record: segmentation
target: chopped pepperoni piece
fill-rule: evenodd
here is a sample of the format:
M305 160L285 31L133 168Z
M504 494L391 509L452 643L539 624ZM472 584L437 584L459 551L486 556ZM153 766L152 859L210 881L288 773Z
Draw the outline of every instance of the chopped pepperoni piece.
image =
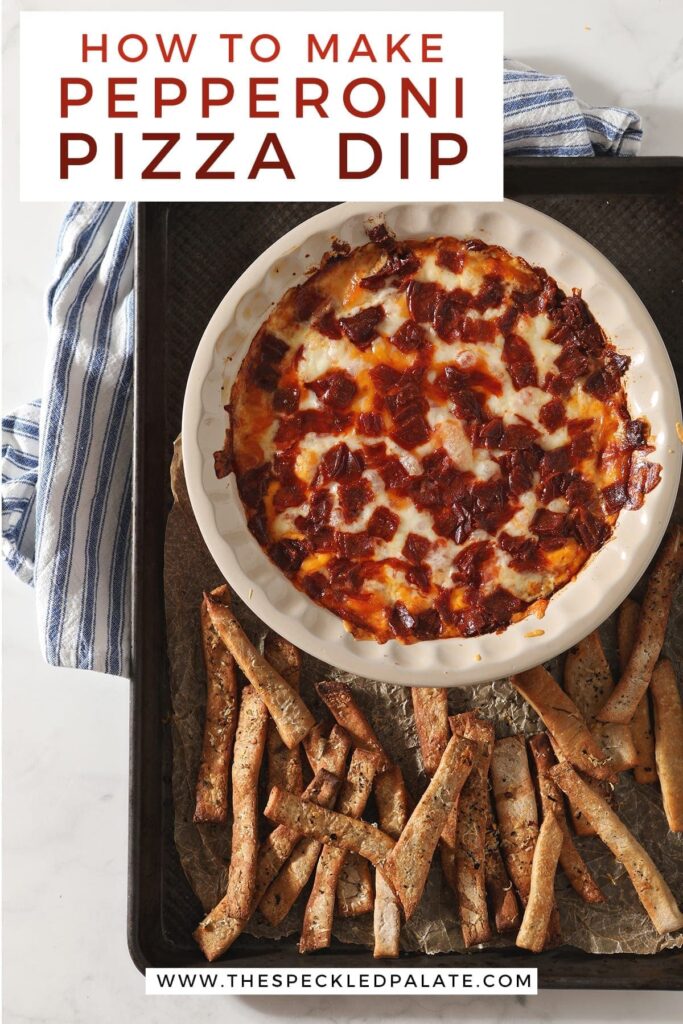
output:
M240 495L243 501L248 507L256 508L264 497L272 474L272 467L270 463L265 463L257 467L247 470L238 477L238 486Z
M423 328L412 319L405 320L400 328L390 339L393 344L402 352L407 353L421 348L427 341L427 336Z
M579 349L577 345L571 343L564 346L562 351L556 360L556 364L561 376L572 382L577 378L584 376L587 372L589 368L589 362L585 354Z
M566 423L566 413L564 403L557 399L552 399L543 405L539 413L539 421L549 432L554 432Z
M333 340L340 340L343 335L342 326L332 310L328 310L317 320L312 325L320 334Z
M281 484L275 493L273 499L273 507L277 512L281 512L291 507L296 507L303 504L306 499L306 491L305 486L301 480L296 482Z
M483 598L483 607L490 629L500 628L509 624L515 614L521 611L524 606L524 602L503 587L497 587L494 591Z
M272 545L269 550L271 558L280 569L286 573L292 573L298 570L309 552L310 548L307 542L297 539L284 539Z
M357 385L349 373L343 370L334 370L305 385L325 404L338 408L346 408L354 399L358 390Z
M539 489L539 497L544 504L548 504L558 498L564 496L573 479L573 473L557 473L545 479L542 483Z
M502 419L498 418L493 418L481 426L478 432L478 441L481 446L492 449L497 449L501 447L504 430L504 425Z
M553 512L547 509L542 508L537 510L530 524L531 530L540 536L556 536L566 533L568 524L568 516L563 513Z
M443 245L439 250L436 260L436 264L449 270L454 274L459 274L463 271L465 257L464 253L455 249Z
M247 525L250 531L259 543L265 547L268 542L268 537L266 517L264 511L260 511L250 518Z
M354 483L344 485L339 489L340 502L345 521L349 523L355 521L366 506L373 499L373 491L368 479L362 478Z
M502 358L508 369L514 387L517 391L530 386L538 386L538 374L535 360L529 344L521 336L511 333L506 336L503 347Z
M542 562L542 556L538 541L533 539L520 536L513 536L503 531L498 537L498 541L502 549L510 555L510 564L513 569L522 572L533 571L538 569Z
M423 416L415 415L400 422L392 433L392 437L398 445L408 450L412 449L426 443L431 435L431 429Z
M406 292L408 307L412 318L416 323L432 322L438 300L443 291L437 283L412 280L409 284Z
M406 607L402 602L396 602L389 615L389 625L393 633L397 636L406 637L410 635L415 625L415 620Z
M555 473L562 472L567 472L571 468L570 461L570 455L568 445L545 452L542 456L539 467L541 477L545 478Z
M463 327L467 305L466 293L458 290L458 295L453 292L440 294L434 310L433 325L436 332L443 341L450 342L462 338Z
M431 572L428 566L422 565L412 565L406 569L406 578L409 583L425 593L429 593Z
M469 251L482 251L487 250L488 246L486 242L479 238L470 238L465 241L465 248Z
M255 383L264 391L275 391L280 375L278 367L288 350L288 344L271 333L267 332L262 335L253 371Z
M375 291L386 286L391 279L400 280L416 272L420 266L420 260L410 249L406 248L402 250L396 250L391 253L380 270L369 276L360 280L361 287L371 291Z
M389 365L384 363L379 363L370 370L370 375L377 389L381 392L385 392L397 386L401 380L403 375L400 371Z
M659 482L661 474L661 466L656 463L649 463L640 453L636 453L633 458L630 469L628 483L629 502L627 506L631 509L638 509L642 507L645 494L650 492Z
M415 617L413 632L417 639L433 639L439 636L442 630L442 623L440 615L436 609L432 608L419 613Z
M587 506L593 503L595 499L595 486L590 482L586 480L578 473L572 473L573 478L566 490L565 497L570 507Z
M504 428L500 444L500 448L504 450L509 450L526 449L532 447L540 434L533 426L525 424L507 424Z
M325 576L320 571L305 575L303 579L303 587L305 592L312 600L317 601L321 600L325 595L329 589L329 585Z
M490 343L494 341L497 333L496 325L494 320L481 318L468 317L464 317L461 324L461 331L460 335L463 341L469 343Z
M589 355L599 355L605 345L605 337L603 331L597 323L594 322L589 324L576 333L576 339L578 346Z
M640 419L636 420L631 420L626 424L625 431L625 441L629 448L635 449L648 447L649 425L646 420Z
M425 537L413 533L409 533L404 544L402 551L403 556L410 562L416 564L423 562L431 546L430 541Z
M318 308L322 305L325 300L324 295L314 286L310 284L305 284L297 289L294 299L294 313L295 319L299 322L307 321Z
M625 482L619 480L604 488L601 492L605 510L609 515L617 512L628 504L629 496L627 487Z
M607 399L619 389L620 385L619 376L604 368L601 368L591 373L587 378L584 384L585 391L603 400Z
M351 481L360 477L364 468L364 461L362 453L357 450L352 450L343 442L329 449L322 457L318 465L313 485L317 485L331 481Z
M358 415L358 427L359 433L369 437L376 436L380 436L383 432L383 422L381 414L374 412L365 412Z
M453 581L467 584L473 587L479 587L482 582L482 575L485 564L491 557L493 553L493 544L489 541L477 541L471 543L460 552L453 561L452 574Z
M372 536L388 542L392 539L398 527L400 521L398 515L387 508L383 506L378 506L373 512L368 523L368 533Z
M397 489L404 484L409 475L408 472L398 458L394 457L390 457L386 461L379 469L380 476L381 476L385 485L389 489Z
M385 310L380 306L367 307L352 316L340 318L339 322L344 333L359 349L363 350L369 347L372 342L377 336L376 327L385 319Z
M337 535L337 542L339 553L344 558L351 559L364 558L369 556L372 552L374 543L373 539L366 531L350 532L345 532L339 531Z
M294 386L275 389L273 396L273 407L275 411L289 413L294 412L298 409L300 394L299 388Z
M585 509L576 509L572 514L572 532L580 544L590 552L596 551L605 543L611 532L609 525Z

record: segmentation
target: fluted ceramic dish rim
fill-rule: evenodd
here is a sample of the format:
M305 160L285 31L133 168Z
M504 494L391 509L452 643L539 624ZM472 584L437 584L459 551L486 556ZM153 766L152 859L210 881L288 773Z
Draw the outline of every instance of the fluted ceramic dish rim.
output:
M508 199L500 203L345 203L322 212L291 230L266 250L232 286L215 311L198 346L187 383L182 418L183 461L189 496L202 537L226 580L264 623L301 649L335 667L363 676L401 685L463 686L503 677L546 661L572 646L603 622L635 585L656 552L672 512L681 470L681 445L675 428L682 415L674 372L661 336L641 300L616 268L581 236L539 211ZM306 272L317 265L335 237L356 245L366 242L365 224L381 216L399 237L423 237L443 234L484 239L545 268L566 291L579 286L590 308L618 349L632 358L625 380L631 415L648 417L656 449L650 457L663 466L661 482L638 511L622 511L612 538L550 602L543 619L531 615L498 634L421 642L411 645L356 640L337 617L299 592L269 559L249 531L234 477L216 479L213 454L223 446L229 389L256 330L286 289L306 278Z

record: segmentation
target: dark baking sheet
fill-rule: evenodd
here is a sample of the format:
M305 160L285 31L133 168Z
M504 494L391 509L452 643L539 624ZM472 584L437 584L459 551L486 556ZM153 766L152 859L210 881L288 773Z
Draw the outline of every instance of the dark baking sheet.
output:
M129 877L129 948L137 967L206 964L190 936L202 912L184 876L174 847L172 830L170 709L163 608L163 543L166 517L171 503L169 471L173 440L179 432L185 383L195 350L206 324L225 292L261 252L292 227L332 204L312 203L140 204L137 225L137 324L135 394L135 480L133 566L133 670L131 706ZM506 160L506 194L563 222L598 247L628 279L648 307L668 347L680 383L683 377L681 258L683 254L683 158L644 158L620 161L605 159ZM400 962L406 966L437 965L538 966L540 987L662 989L683 988L683 951L668 951L656 956L590 955L567 947L532 957L515 949L433 957L409 955ZM302 965L293 938L273 943L244 936L230 949L231 966ZM368 951L340 944L314 957L317 966L367 966Z

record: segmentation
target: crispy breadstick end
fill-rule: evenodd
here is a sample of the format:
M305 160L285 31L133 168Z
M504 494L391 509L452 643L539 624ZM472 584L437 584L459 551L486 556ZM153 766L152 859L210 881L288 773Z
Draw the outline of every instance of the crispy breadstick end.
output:
M253 646L230 609L212 599L211 595L205 595L211 619L221 639L246 677L266 705L285 745L291 749L301 742L316 722L299 695Z
M325 844L337 846L341 849L358 853L376 866L382 865L394 847L394 841L379 829L363 821L352 818L334 811L327 810L276 787L270 793L264 813L269 820L286 825Z
M516 941L516 946L536 952L541 952L545 945L554 904L554 881L558 862L564 839L562 830L554 814L552 813L544 818L534 852L531 875L530 892L523 919Z
M344 861L337 884L335 909L338 916L344 918L354 918L370 912L374 906L374 887L371 867L367 861L355 854L348 853Z
M206 709L201 758L197 776L194 818L195 823L206 822L223 823L227 820L228 804L228 782L232 749L237 725L238 709L238 693L234 661L212 624L205 599L200 606L200 623L203 653L206 676ZM226 584L213 591L214 600L229 605L231 595Z
M411 691L416 729L420 747L423 766L429 777L434 776L450 738L450 732L448 722L448 709L447 690L442 688L422 687L413 687Z
M450 717L449 722L454 736L464 736L476 742L479 749L473 767L460 793L457 808L455 859L456 892L464 945L468 947L488 941L492 936L488 913L485 878L485 855L488 800L488 776L494 740L493 724L470 712Z
M439 838L447 818L470 772L477 753L477 745L471 741L453 736L449 742L438 769L406 825L394 849L380 868L382 873L400 899L407 920L418 905L424 888L432 858Z
M400 955L400 942L401 914L400 903L397 899L392 888L378 869L376 873L374 915L373 921L374 937L373 957L377 959L396 958Z
M584 860L575 845L567 823L562 794L548 773L556 762L548 736L544 732L531 737L529 745L536 768L536 781L544 819L554 813L563 834L563 843L560 855L560 863L570 883L579 896L586 902L593 904L603 902L604 897Z
M288 861L259 902L259 911L271 926L277 926L282 922L309 880L319 860L322 848L322 843L308 836L302 836L297 843Z
M344 851L328 845L322 850L317 866L312 890L306 906L299 949L303 953L328 947L331 940L332 928L338 879L346 855ZM372 783L378 767L379 756L372 752L356 748L352 756L346 780L343 784L338 803L338 812L358 819L363 812L372 789Z
M226 910L225 896L204 918L193 934L208 961L212 961L225 953L242 931L248 921L230 917ZM259 851L258 856L254 906L258 903L292 853L300 837L298 833L280 824L267 836ZM327 771L320 770L303 793L305 799L319 803L323 806L331 806L335 801L341 780Z
M376 897L373 922L374 940L373 957L378 958L394 958L400 955L401 904L398 898L385 878L377 870L375 883ZM400 836L409 818L409 798L403 777L399 767L394 765L375 778L375 794L379 817L379 823L382 830L396 840Z
M276 785L298 794L303 791L303 779L300 750L298 746L290 750L284 743L272 718L269 724L267 740L268 789ZM264 643L264 656L266 660L294 690L298 691L301 665L301 655L297 648L270 630L266 635Z
M564 678L564 688L577 707L601 749L616 771L627 770L635 765L636 752L629 726L617 723L596 723L595 716L615 687L610 668L604 653L599 633L596 629L568 652L565 663Z
M486 838L485 843L485 880L488 897L493 911L495 926L498 933L502 934L516 929L519 923L519 909L513 886L505 866L500 850L497 824L494 817L490 794L487 794Z
M550 768L550 776L571 800L581 808L593 825L597 834L628 873L641 902L658 933L663 934L683 928L683 916L666 882L650 857L607 803L589 788L567 762Z
M507 869L523 905L526 905L530 893L533 853L538 835L538 815L534 789L530 773L524 737L519 734L495 741L491 763L491 782L498 823L502 851Z
M365 714L355 701L352 690L347 684L337 680L328 680L316 684L316 691L328 708L339 725L346 729L352 738L354 746L377 753L380 757L380 771L386 770L391 763Z
M636 754L634 777L638 784L649 784L657 781L657 776L655 760L654 733L648 693L646 692L637 705L630 727ZM620 667L622 674L625 670L636 638L640 616L640 606L628 597L622 604L619 611L617 631Z
M612 769L575 704L542 665L513 677L511 681L515 687L530 704L541 718L568 760L579 769L598 779L605 779L610 776Z
M683 709L680 692L672 664L665 658L655 668L650 684L653 701L655 722L655 751L657 770L660 782L664 807L670 831L683 832Z
M265 746L268 721L267 709L254 688L246 685L243 690L235 743L232 773L233 808L233 821L231 843L231 852L225 901L226 915L242 920L249 919L255 893L258 845L258 779Z
M619 682L597 716L600 721L626 723L630 722L640 701L646 692L653 672L662 649L675 589L683 567L683 546L680 527L676 525L671 527L660 550L655 566L647 586L632 650Z

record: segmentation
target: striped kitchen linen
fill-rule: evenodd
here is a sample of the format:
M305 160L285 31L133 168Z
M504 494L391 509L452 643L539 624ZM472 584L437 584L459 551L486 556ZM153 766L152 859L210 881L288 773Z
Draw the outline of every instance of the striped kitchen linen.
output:
M27 404L3 419L3 556L10 569L22 580L35 586L39 633L45 657L50 664L128 675L130 670L130 562L132 499L132 391L134 328L133 256L134 204L76 203L69 209L59 237L55 278L47 294L48 345L42 400ZM516 61L504 62L505 153L544 156L636 155L642 136L640 118L632 111L611 107L590 107L576 98L564 77L539 73Z

